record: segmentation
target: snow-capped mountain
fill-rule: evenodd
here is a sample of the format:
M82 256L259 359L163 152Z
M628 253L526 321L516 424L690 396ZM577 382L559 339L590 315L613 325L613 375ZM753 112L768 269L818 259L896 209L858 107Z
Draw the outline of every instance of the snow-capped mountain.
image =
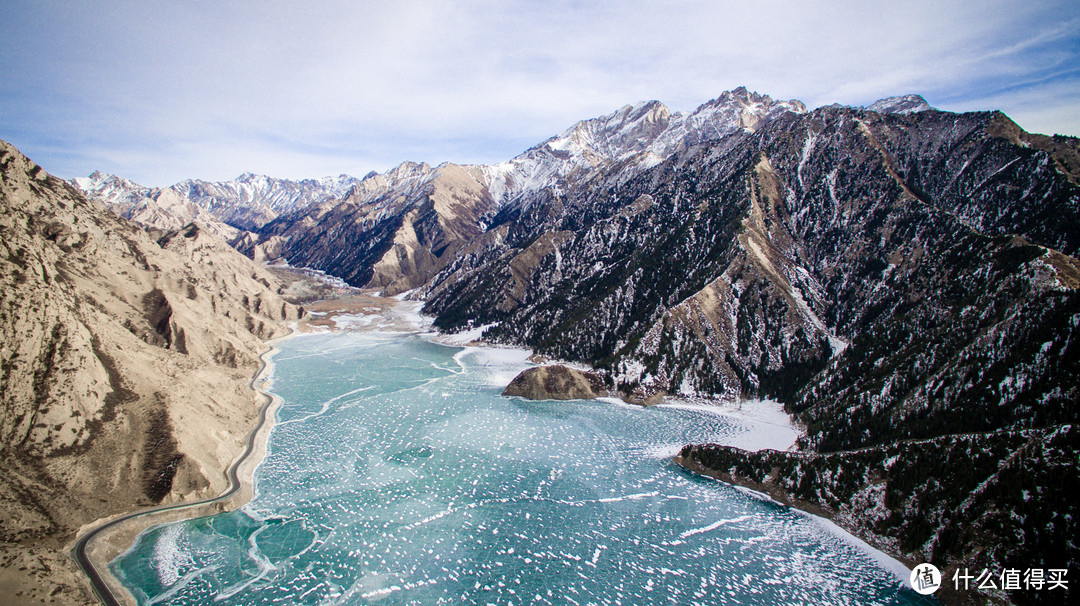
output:
M348 175L296 181L245 173L233 180L224 182L185 181L170 188L230 224L243 229L251 229L259 226L279 215L305 207L311 204L345 196L353 186L359 183L359 179Z
M487 227L416 292L439 329L454 331L485 324L485 340L531 348L543 356L586 363L607 377L613 390L638 403L664 395L778 399L808 429L798 452L751 453L717 445L687 447L681 457L683 464L831 516L890 554L933 563L950 575L960 567L1003 571L1015 562L1080 562L1076 541L1080 506L1058 478L1075 476L1080 446L1080 213L1080 139L1027 134L1000 112L947 113L893 100L865 108L831 106L804 113L786 112L749 129L678 150L665 160L628 178L613 164L587 181L566 179L567 186L506 202ZM998 602L1025 600L1001 592Z
M586 188L597 188L628 180L684 149L739 132L748 132L785 114L802 115L807 109L800 101L779 101L739 88L704 104L690 113L671 112L658 100L629 105L607 115L580 122L506 162L492 165L466 166L447 163L435 167L407 162L386 173L369 175L341 201L315 205L281 216L260 229L261 239L247 238L238 243L240 249L260 259L282 258L338 275L353 284L375 286L392 295L424 284L494 222L525 213L531 208Z
M884 99L867 107L830 106L807 112L799 102L778 102L742 90L727 93L687 114L672 113L659 102L641 103L577 124L502 164L479 166L403 164L389 173L369 177L346 198L282 216L263 227L248 247L394 294L411 290L443 331L489 324L483 338L591 365L626 399L643 402L662 394L779 399L808 427L801 453L750 454L713 445L684 448L683 463L752 486L766 485L782 498L827 512L876 545L894 554L951 569L963 564L1001 570L1016 561L1078 562L1080 552L1058 536L1074 536L1080 509L1054 479L1075 471L1080 373L1074 344L1080 341L1080 141L1028 134L999 112L948 113L934 110L916 95ZM944 460L960 472L933 478L922 469ZM1015 485L1043 487L1021 499Z
M868 111L872 111L880 113L890 113L899 114L916 113L933 109L929 104L921 95L913 94L898 96L885 98L877 101L866 108Z
M88 177L78 177L72 180L73 184L87 196L102 202L109 208L118 214L122 214L127 210L139 203L142 199L150 196L153 190L127 179L118 176L95 171Z
M487 217L497 211L498 205L485 184L481 167L444 164L437 166L407 162L386 173L368 176L342 200L311 205L299 211L281 216L262 227L259 232L236 241L237 249L259 260L283 259L294 265L312 267L342 278L351 284L378 287L390 295L412 289L424 283L465 245L484 232Z
M161 224L167 221L163 215L174 214L181 220L198 220L211 223L216 220L241 230L256 229L281 214L298 210L312 204L346 196L361 180L348 175L296 181L246 173L231 181L217 182L190 179L166 188L149 188L114 175L95 172L88 177L72 179L73 184L89 197L100 201L122 216L146 224L162 228L173 228L178 226Z
M617 166L622 179L656 165L676 151L701 142L718 139L741 130L749 130L786 112L803 113L807 108L799 101L778 101L739 87L687 113L672 112L657 100L628 105L608 115L582 121L503 164L465 167L490 194L490 202L497 207L544 190L562 191L575 182L589 181L601 171ZM388 206L412 199L445 168L407 162L385 173L372 173L361 179L346 175L296 181L246 173L231 181L213 182L191 179L166 188L149 188L114 175L97 172L71 181L88 196L102 202L124 217L162 228L176 228L172 223L196 220L211 224L214 219L241 230L257 230L279 216L302 213L310 206L348 198L352 204L373 204L384 213L394 211ZM218 231L228 236L229 230L218 226Z
M587 180L600 170L617 164L624 179L658 164L678 150L704 141L720 139L740 130L749 130L786 112L804 113L807 107L799 101L778 101L740 87L702 105L690 113L672 112L659 101L648 101L626 106L610 114L578 123L507 162L483 167L488 187L498 202L507 202L532 191L563 186L568 179Z

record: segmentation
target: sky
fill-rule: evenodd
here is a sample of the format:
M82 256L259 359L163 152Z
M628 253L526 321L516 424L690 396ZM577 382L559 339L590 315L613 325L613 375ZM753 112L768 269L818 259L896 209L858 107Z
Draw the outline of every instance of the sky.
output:
M71 178L102 169L148 186L167 186L185 179L229 180L246 171L289 179L385 171L403 161L489 163L507 160L580 120L606 114L630 103L657 98L674 111L688 111L738 85L780 99L800 99L812 108L835 103L858 106L889 96L918 92L937 108L952 111L1001 109L1028 131L1080 136L1080 0L878 1L699 0L592 2L576 0L333 1L119 0L97 2L0 0L0 135L56 176Z

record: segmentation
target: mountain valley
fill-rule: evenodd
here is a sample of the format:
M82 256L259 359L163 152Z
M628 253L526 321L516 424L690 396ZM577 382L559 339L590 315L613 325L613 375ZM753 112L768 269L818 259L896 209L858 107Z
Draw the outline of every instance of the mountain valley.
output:
M629 402L660 398L774 398L807 429L798 451L754 453L715 445L687 445L676 460L692 470L768 492L781 500L828 515L872 544L911 563L932 561L950 577L957 569L1078 568L1077 512L1066 486L1078 463L1076 422L1080 408L1080 143L1076 138L1028 134L1001 112L950 113L934 109L916 95L886 99L865 108L830 106L810 109L738 88L683 115L648 101L576 125L506 162L482 166L404 163L387 173L251 189L208 184L153 190L100 174L74 184L123 215L153 229L176 229L196 220L258 262L275 262L321 270L354 286L423 301L437 328L452 332L483 327L488 342L527 347L546 357L587 364ZM982 598L1023 603L1047 598L1045 594L997 589ZM976 599L969 593L941 596L950 603ZM244 175L238 182L270 183L269 179Z

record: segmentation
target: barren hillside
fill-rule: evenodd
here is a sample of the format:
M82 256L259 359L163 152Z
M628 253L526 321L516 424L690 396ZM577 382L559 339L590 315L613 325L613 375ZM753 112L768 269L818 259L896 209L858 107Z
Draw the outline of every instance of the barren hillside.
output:
M65 549L80 527L99 518L142 506L214 495L226 486L225 468L242 450L244 437L256 418L260 403L247 383L257 369L264 339L286 334L285 320L298 318L299 310L278 297L278 280L194 223L170 232L149 233L87 200L64 181L52 177L6 142L0 142L0 501L0 592L6 603L89 603L93 598Z

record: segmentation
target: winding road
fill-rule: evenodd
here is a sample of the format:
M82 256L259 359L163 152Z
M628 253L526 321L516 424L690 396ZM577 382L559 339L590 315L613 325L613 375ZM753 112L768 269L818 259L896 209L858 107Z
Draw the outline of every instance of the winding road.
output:
M122 602L114 594L86 553L86 548L90 541L104 531L132 519L164 512L207 505L229 499L239 491L241 486L238 470L253 452L258 434L266 423L269 410L276 401L276 397L255 388L255 383L263 374L268 364L268 359L279 350L273 347L260 356L261 366L249 382L249 387L264 396L266 401L261 408L259 422L249 433L244 452L230 467L227 472L229 487L219 496L189 503L183 503L157 507L130 513L104 523L86 533L76 541L71 550L72 555L76 562L89 579L95 593L101 602L107 606L121 606ZM295 332L281 338L292 336Z

